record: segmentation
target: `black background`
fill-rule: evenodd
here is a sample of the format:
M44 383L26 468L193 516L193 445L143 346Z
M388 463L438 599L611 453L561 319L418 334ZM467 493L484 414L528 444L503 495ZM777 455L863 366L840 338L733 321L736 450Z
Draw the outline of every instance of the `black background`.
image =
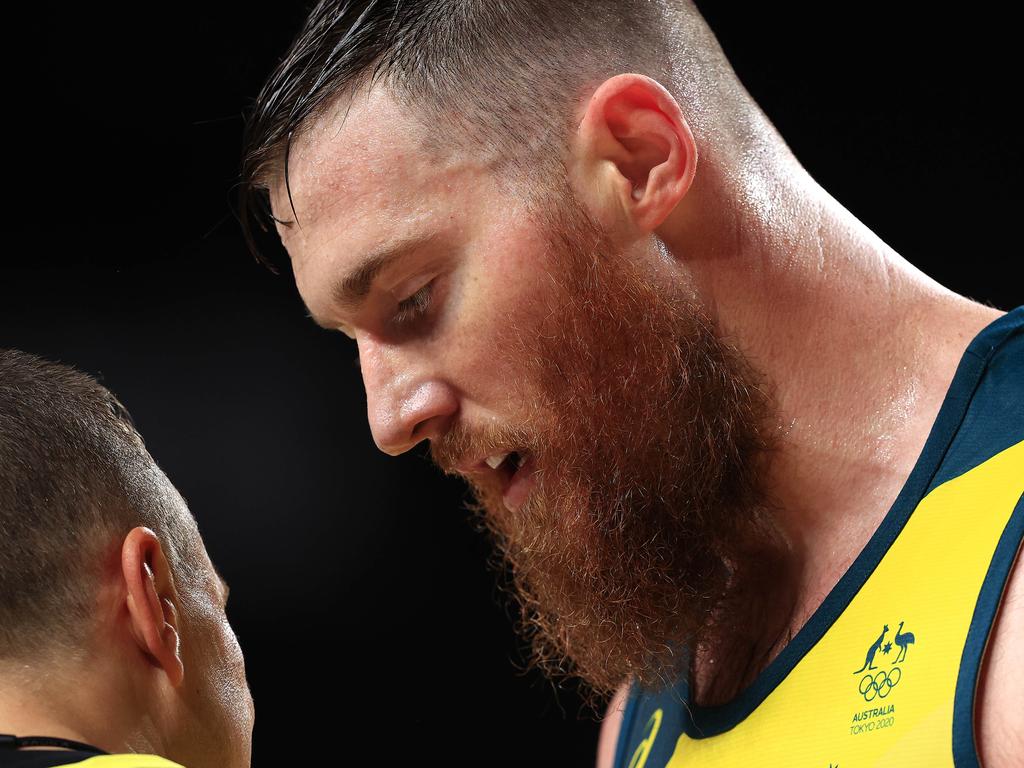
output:
M463 487L432 469L423 446L397 459L378 454L370 437L353 342L317 329L305 315L279 250L280 277L257 265L245 250L229 204L240 152L241 115L306 15L301 4L193 3L115 7L82 3L54 10L25 32L33 50L12 71L8 121L18 136L8 150L7 248L0 275L0 342L78 365L100 376L125 401L157 459L191 504L212 557L233 587L229 615L243 646L257 709L253 766L308 765L330 754L332 764L434 757L459 765L590 765L599 724L582 716L575 693L516 670L525 660L486 563L487 542L467 525ZM1017 231L1020 202L1017 45L1008 11L974 3L944 16L932 4L894 14L892 3L793 4L699 3L741 78L815 179L903 256L953 290L1007 310L1021 301Z

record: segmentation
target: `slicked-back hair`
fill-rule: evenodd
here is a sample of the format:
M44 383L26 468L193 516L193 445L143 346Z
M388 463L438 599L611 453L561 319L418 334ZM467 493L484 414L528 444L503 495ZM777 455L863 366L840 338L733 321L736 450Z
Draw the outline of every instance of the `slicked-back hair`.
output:
M499 178L520 190L533 189L565 170L564 153L575 127L573 119L581 98L611 75L627 72L644 74L663 84L682 105L699 145L746 143L761 133L763 116L737 79L714 36L690 0L343 0L320 0L260 92L248 118L244 141L239 203L240 220L249 248L260 259L253 223L266 232L271 218L268 190L283 180L291 202L288 160L290 147L305 129L345 97L380 83L424 125L423 149L437 155L469 151L483 156Z
M82 652L94 627L100 577L104 568L119 567L118 555L123 537L136 525L148 526L159 536L183 600L200 585L202 543L193 517L151 457L123 404L94 378L71 367L16 350L0 349L0 660L28 661Z

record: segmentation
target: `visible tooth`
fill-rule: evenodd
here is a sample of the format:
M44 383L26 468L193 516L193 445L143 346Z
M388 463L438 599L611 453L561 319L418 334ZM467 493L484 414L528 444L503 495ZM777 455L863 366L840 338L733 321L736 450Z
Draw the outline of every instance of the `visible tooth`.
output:
M516 464L517 462L517 468L522 467L526 460L526 455L523 453L519 453L517 457Z
M508 455L508 453L504 453L488 457L485 461L489 467L493 469L497 469Z

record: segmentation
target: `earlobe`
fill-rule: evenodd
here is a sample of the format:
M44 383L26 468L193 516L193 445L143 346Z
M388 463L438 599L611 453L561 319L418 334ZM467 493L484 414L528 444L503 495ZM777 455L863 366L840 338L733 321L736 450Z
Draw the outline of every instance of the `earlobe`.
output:
M164 672L173 686L181 685L184 675L184 667L181 659L179 620L175 602L177 598L169 566L158 539L152 530L138 526L126 536L121 548L121 573L124 584L131 634L143 655Z
M666 89L651 78L637 74L621 74L608 79L597 88L590 99L580 120L574 149L576 171L581 174L583 193L604 224L627 227L633 236L654 231L671 213L692 184L697 164L697 149L691 130L676 101Z

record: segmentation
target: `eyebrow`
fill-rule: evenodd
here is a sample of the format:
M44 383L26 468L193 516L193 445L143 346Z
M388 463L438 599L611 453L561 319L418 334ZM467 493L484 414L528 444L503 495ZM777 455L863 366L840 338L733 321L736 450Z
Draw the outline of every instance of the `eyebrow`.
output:
M375 248L363 257L358 264L332 286L330 293L334 306L348 313L357 310L365 300L378 276L389 266L412 252L422 249L436 241L439 237L438 233L429 233L406 236L386 245ZM319 324L319 322L307 308L307 313Z

